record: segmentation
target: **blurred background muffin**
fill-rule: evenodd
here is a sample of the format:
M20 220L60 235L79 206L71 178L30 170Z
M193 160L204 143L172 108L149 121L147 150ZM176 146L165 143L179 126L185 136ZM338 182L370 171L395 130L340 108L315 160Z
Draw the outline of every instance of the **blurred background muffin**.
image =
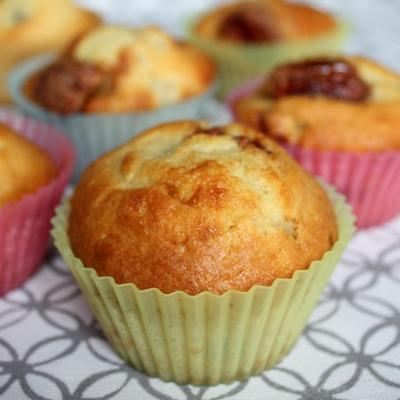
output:
M94 29L74 41L67 51L59 60L40 71L28 87L30 97L49 110L65 114L77 112L103 113L145 111L180 102L207 91L213 81L215 73L213 63L203 53L187 43L176 40L161 30L155 27L132 29L105 25Z
M21 110L29 115L56 125L62 129L72 139L78 150L78 161L75 173L76 178L89 163L104 152L129 139L132 135L157 123L166 121L200 117L203 108L213 96L216 71L213 61L195 46L174 38L157 27L126 28L106 25L102 25L88 32L72 42L67 51L55 59L41 58L28 61L13 72L10 79L10 85L14 100Z
M17 115L11 112L0 110L0 117L0 261L0 296L21 285L36 271L48 246L49 236L50 220L68 182L73 168L74 152L72 146L64 136L49 126L40 123Z
M336 28L335 20L330 16L305 5L288 3L278 0L235 2L218 8L202 17L197 23L194 29L198 35L209 39L226 42L247 44L256 43L268 43L299 39L321 34Z
M386 221L400 212L400 176L397 172L400 165L400 133L398 127L400 123L400 75L366 58L345 56L338 58L311 59L278 67L264 79L238 89L231 100L233 112L237 120L260 130L270 137L287 144L286 148L312 173L322 176L329 182L333 183L348 196L355 209L360 227L370 226Z
M0 69L0 102L7 102L11 100L7 86L7 77L12 68L22 61L35 55L45 52L62 50L72 39L99 24L99 19L95 14L81 9L69 0L1 0L0 5L0 46L1 50Z
M263 132L269 136L287 143L313 149L364 152L371 151L400 150L400 133L396 128L400 123L400 76L384 67L362 57L343 57L339 58L311 59L296 63L280 66L267 77L254 92L234 103L233 108L238 120Z
M108 339L121 356L139 370L179 383L212 384L245 378L273 365L285 355L295 342L352 233L352 216L342 197L325 190L292 159L282 148L259 132L238 124L210 127L197 121L182 121L157 126L102 156L87 169L77 187L70 203L60 206L53 222L55 243L78 281Z
M286 2L282 0L254 0L236 2L216 8L200 17L194 22L190 29L190 36L194 42L201 47L217 60L220 69L222 94L225 94L237 84L249 78L264 73L278 64L285 61L296 59L306 56L330 53L339 50L344 38L344 26L334 18L327 14L305 5Z
M36 145L15 132L6 125L0 123L0 207L8 203L18 200L27 194L34 192L54 178L56 174L56 168L53 161L48 154Z

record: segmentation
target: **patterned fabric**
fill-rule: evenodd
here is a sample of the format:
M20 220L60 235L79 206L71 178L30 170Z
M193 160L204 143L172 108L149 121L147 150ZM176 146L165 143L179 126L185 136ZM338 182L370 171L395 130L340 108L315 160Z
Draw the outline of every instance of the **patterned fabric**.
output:
M54 250L50 251L41 271L22 288L0 300L0 399L72 399L76 400L105 399L215 400L219 399L262 400L266 399L339 400L345 399L382 400L400 399L400 218L385 226L358 233L352 241L341 263L336 270L304 333L291 353L275 368L247 381L213 387L180 386L147 377L122 362L105 341L87 305L68 270Z
M11 400L29 399L74 400L106 399L125 400L215 400L219 399L252 400L278 399L287 400L400 400L400 217L387 225L358 233L351 243L310 320L309 324L292 352L275 368L247 381L213 387L180 386L145 376L123 363L106 342L71 275L54 250L50 250L42 269L21 289L15 291L0 300L0 398ZM400 2L396 0L377 2L373 0L309 0L314 4L328 8L354 22L355 31L348 50L369 54L394 67L400 56L398 17L400 13ZM185 0L169 0L168 13L164 11L165 0L138 2L127 0L79 0L84 4L104 12L109 20L129 23L140 22L156 22L162 18L166 25L178 31L179 16L212 3L212 1L192 2ZM205 116L214 121L226 120L229 116L221 105L211 103Z

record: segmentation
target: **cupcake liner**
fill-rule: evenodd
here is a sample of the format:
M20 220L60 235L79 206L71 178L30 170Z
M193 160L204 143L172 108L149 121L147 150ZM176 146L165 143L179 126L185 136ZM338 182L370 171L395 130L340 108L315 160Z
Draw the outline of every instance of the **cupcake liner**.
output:
M76 180L87 166L105 152L130 139L137 134L159 123L176 120L189 119L196 119L201 117L202 109L213 96L215 89L215 84L211 85L207 91L202 94L176 104L162 107L152 111L125 113L109 113L87 114L78 113L68 116L64 116L47 110L31 101L22 91L23 84L27 79L54 59L54 55L47 55L32 59L16 68L11 74L9 80L10 91L15 103L21 111L27 115L46 122L55 126L65 133L77 148L77 159L73 179Z
M369 228L386 222L400 214L400 151L368 152L362 153L339 151L326 151L304 148L298 146L281 143L284 148L311 174L322 178L327 182L333 185L346 196L357 218L357 228ZM228 96L228 105L234 118L233 103L251 93L261 84L262 80L258 78L252 80L237 88Z
M290 279L278 279L270 286L255 286L247 292L229 291L221 295L205 292L192 296L181 291L165 294L156 288L141 290L131 283L117 284L112 277L99 277L94 269L85 267L80 259L74 256L67 233L70 207L67 200L59 207L52 222L54 227L52 233L56 245L71 270L89 303L108 340L122 358L139 370L167 381L196 384L215 384L245 378L272 366L286 355L302 331L327 281L352 235L354 218L343 197L330 189L328 192L333 202L338 223L339 238L331 250L326 252L321 260L312 262L308 270L297 270Z
M357 219L357 227L366 228L384 223L400 214L400 151L391 151L379 153L359 153L324 151L319 151L311 149L304 149L298 146L284 145L287 151L312 174L321 177L331 184L335 185L340 192L344 193L352 206Z
M58 173L57 177L34 193L25 196L20 200L6 205L0 208L0 296L19 286L36 271L49 243L50 219L53 215L55 207L58 203L72 171L74 156L73 148L67 139L51 127L27 118L23 118L12 112L0 110L0 121L6 124L31 141L38 145L50 154L58 168Z
M341 50L349 30L349 25L342 21L337 21L337 28L330 32L319 35L312 38L293 40L282 43L263 44L248 44L244 45L223 43L213 40L203 38L196 34L194 28L197 22L192 22L188 24L188 35L190 41L216 60L219 68L219 95L224 98L230 91L238 85L250 79L264 74L284 62L293 61L310 57L337 53Z

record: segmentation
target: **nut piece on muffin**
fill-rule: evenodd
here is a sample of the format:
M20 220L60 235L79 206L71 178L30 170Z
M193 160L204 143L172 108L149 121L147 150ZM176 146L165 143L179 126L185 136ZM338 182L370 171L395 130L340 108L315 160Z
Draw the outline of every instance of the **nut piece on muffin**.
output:
M33 100L49 110L64 114L81 112L92 113L112 113L145 111L180 102L203 93L211 86L215 75L215 67L209 58L196 48L184 42L176 40L158 28L152 27L133 29L104 25L92 30L73 42L61 58L37 73L27 84L26 91Z
M228 43L245 44L260 44L295 40L320 35L335 29L337 24L331 16L302 4L293 4L278 0L257 0L253 1L244 1L222 6L206 14L200 19L195 28L197 34L205 38L212 39Z
M50 182L56 175L56 167L53 161L47 153L35 144L29 141L5 125L0 123L0 207L6 204L17 201L27 194L33 193L43 186Z
M394 150L400 149L400 135L397 130L400 125L400 75L393 72L365 58L354 57L318 58L279 66L266 77L256 90L234 102L233 109L237 120L261 131L273 138L287 143L320 150L327 150L360 152Z
M72 39L99 24L99 18L90 12L80 9L69 0L1 0L0 5L0 45L1 49L0 72L0 101L11 101L7 88L7 76L15 65L28 58L44 52L62 50Z
M69 237L74 254L88 267L93 267L100 276L113 276L117 283L133 282L139 289L158 288L165 294L180 290L192 295L206 291L220 294L232 289L246 291L255 285L270 285L278 278L290 278L297 269L307 269L312 261L320 259L333 245L337 238L337 226L333 208L325 193L316 180L309 175L278 145L261 133L239 124L209 128L197 121L181 121L158 126L138 136L98 159L85 172L72 198L69 225Z

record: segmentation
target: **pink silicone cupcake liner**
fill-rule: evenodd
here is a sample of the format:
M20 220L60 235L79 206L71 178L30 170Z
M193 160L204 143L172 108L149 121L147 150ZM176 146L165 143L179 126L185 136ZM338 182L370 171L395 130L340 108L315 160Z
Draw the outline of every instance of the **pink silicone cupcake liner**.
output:
M357 219L357 228L366 228L381 224L400 214L400 151L389 151L377 153L372 152L364 153L333 151L322 151L303 148L294 145L282 144L291 155L310 173L323 179L334 186L345 195L352 206ZM228 104L232 115L236 119L233 107L234 102L248 95L260 85L262 78L256 78L234 90L228 97Z
M66 137L53 128L42 123L18 115L10 111L0 110L0 121L8 125L25 137L38 145L50 154L58 168L58 173L57 177L34 193L26 196L17 202L8 204L0 208L0 296L19 286L36 271L49 243L50 220L53 215L55 207L59 202L72 171L74 156L74 149Z

